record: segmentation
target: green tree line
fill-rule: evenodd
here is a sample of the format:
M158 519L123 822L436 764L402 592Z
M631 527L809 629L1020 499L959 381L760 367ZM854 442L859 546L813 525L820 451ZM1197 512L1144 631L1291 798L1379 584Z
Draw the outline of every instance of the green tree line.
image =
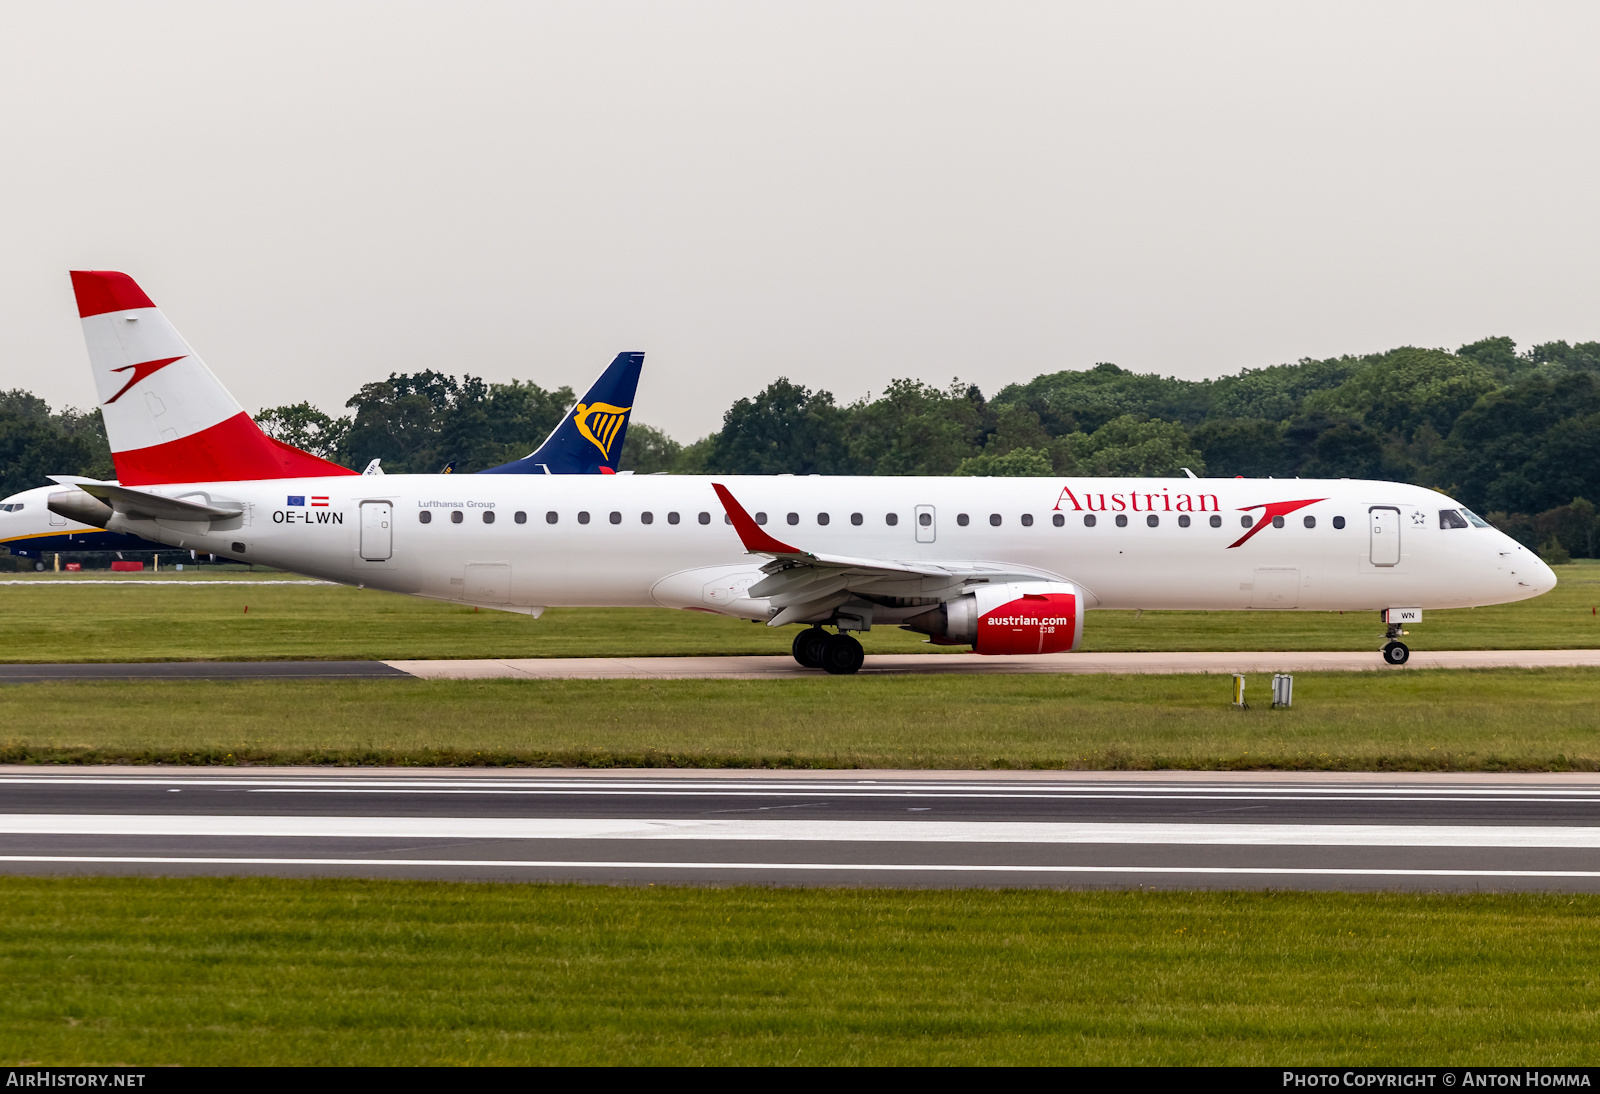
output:
M783 377L727 409L720 431L685 445L638 421L629 426L621 466L640 473L908 475L1176 475L1344 477L1407 481L1443 489L1549 557L1600 555L1600 521L1589 498L1600 496L1600 343L1549 342L1521 352L1503 336L1447 350L1402 347L1384 353L1298 361L1201 381L1134 373L1108 363L1040 375L985 396L977 386L956 381L942 388L914 380L895 380L884 392L846 404ZM347 415L332 416L306 403L269 408L256 419L279 439L358 469L378 457L388 472L475 471L524 455L548 434L575 400L572 390L451 376L429 370L366 384L347 401ZM42 483L46 473L110 474L110 464L98 413L52 412L41 400L18 390L0 396L0 459L6 493Z

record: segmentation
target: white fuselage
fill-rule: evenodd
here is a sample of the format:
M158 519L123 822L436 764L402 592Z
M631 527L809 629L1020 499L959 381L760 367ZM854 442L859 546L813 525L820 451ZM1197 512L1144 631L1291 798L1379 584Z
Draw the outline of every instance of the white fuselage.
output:
M1461 511L1459 504L1433 490L1397 483L1355 480L989 478L387 475L230 482L145 488L157 493L245 511L220 527L116 518L107 527L180 547L211 551L344 583L515 611L555 606L663 606L766 619L769 605L743 595L767 559L747 554L711 487L723 483L773 538L804 551L880 561L987 563L1069 581L1083 589L1086 606L1100 608L1365 610L1395 607L1450 608L1508 602L1535 596L1555 586L1555 575L1533 553L1489 526L1443 527L1440 510ZM1233 547L1246 533L1242 517L1261 518L1264 504L1313 500ZM877 621L897 622L892 610Z

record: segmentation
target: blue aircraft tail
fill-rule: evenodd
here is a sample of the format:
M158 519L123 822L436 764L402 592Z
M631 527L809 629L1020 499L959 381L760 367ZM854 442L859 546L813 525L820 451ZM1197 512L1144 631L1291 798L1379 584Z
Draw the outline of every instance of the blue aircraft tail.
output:
M644 356L642 352L620 353L580 401L557 426L539 448L527 457L488 469L479 473L514 474L616 474Z

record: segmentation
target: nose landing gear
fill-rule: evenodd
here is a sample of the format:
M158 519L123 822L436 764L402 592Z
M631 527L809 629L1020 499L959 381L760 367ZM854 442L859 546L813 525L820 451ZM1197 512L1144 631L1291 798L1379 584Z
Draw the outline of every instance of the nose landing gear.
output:
M1408 661L1410 654L1409 647L1398 639L1406 633L1399 622L1387 622L1386 627L1386 636L1388 640L1381 651L1386 664L1397 666L1403 665Z

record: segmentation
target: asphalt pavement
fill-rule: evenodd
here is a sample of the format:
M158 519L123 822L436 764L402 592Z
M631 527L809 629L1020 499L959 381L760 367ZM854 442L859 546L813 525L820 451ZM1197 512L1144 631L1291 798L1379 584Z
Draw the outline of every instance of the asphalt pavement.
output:
M1130 773L565 771L547 770L0 768L0 871L31 874L266 875L715 884L1122 888L1229 888L1600 891L1600 775L1501 776Z

